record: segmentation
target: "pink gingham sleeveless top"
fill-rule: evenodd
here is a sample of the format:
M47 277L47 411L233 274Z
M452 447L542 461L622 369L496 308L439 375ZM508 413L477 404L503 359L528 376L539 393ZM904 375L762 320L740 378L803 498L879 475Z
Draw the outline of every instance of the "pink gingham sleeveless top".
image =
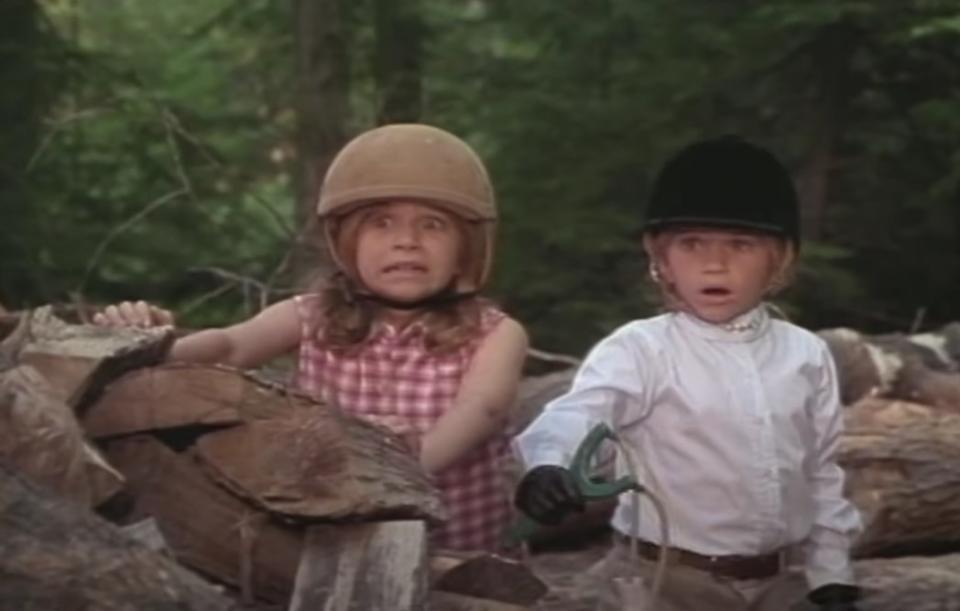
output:
M375 324L369 337L358 348L347 353L324 346L312 321L316 315L319 295L303 295L295 298L302 328L297 380L299 388L359 417L382 416L400 417L422 435L432 428L438 419L453 406L462 379L481 341L506 315L493 306L482 311L480 335L456 350L432 355L424 345L424 326L416 322L399 331L384 322ZM502 474L508 450L509 431L502 430L453 465L434 475L434 482L440 491L448 513L448 520L432 533L432 542L439 547L462 550L497 550L500 546L500 537L511 516L509 493Z

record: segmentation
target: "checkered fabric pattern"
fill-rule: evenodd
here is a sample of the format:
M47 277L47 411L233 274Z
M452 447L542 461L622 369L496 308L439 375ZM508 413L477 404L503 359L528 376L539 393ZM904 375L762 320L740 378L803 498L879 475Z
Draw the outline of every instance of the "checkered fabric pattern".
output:
M431 354L424 346L424 326L414 323L400 331L384 323L375 325L371 335L357 351L333 351L324 347L309 322L316 309L318 296L309 295L296 297L304 331L300 349L297 384L301 389L360 417L398 419L421 435L426 433L444 413L452 407L462 379L482 338L506 316L494 307L487 308L482 315L482 334L457 350L442 354ZM512 516L509 495L503 472L508 450L509 432L503 430L455 464L434 475L434 482L440 491L449 515L448 520L432 533L432 543L438 547L461 550L498 550L501 534Z

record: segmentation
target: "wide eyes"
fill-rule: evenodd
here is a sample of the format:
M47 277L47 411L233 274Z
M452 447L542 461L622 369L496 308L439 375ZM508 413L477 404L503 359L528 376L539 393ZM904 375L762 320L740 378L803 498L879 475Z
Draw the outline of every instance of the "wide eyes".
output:
M408 223L413 227L421 231L432 232L439 232L446 231L450 226L450 222L446 219L438 215L424 215L408 220L387 212L375 213L366 219L365 225L372 228L385 230L394 228Z
M701 236L695 235L685 235L679 237L676 243L680 250L687 252L698 252L703 250L712 245L713 247L725 248L732 252L745 253L751 252L758 246L759 242L757 238L750 236L742 236L720 239L707 239Z

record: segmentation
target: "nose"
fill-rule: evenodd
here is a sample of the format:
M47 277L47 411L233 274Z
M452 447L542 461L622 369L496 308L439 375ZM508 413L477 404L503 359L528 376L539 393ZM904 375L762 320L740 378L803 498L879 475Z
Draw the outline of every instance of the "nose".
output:
M392 234L394 248L406 249L417 248L420 244L420 232L418 227L413 223L397 223Z
M708 243L704 249L702 255L703 257L702 262L705 268L710 271L716 270L719 271L726 269L729 258L729 253L727 248L723 244Z

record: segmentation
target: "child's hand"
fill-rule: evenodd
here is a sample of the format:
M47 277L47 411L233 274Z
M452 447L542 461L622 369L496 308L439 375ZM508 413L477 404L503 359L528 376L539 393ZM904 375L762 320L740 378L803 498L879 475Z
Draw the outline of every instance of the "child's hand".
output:
M152 305L142 301L133 302L125 301L105 308L103 312L95 314L93 318L94 323L101 326L124 327L138 327L145 328L163 326L172 326L174 322L173 314L169 311Z
M585 502L570 471L563 467L552 465L541 465L525 474L518 485L515 498L515 506L532 519L539 523L551 525L560 523L567 515L575 511L582 512L585 508Z

